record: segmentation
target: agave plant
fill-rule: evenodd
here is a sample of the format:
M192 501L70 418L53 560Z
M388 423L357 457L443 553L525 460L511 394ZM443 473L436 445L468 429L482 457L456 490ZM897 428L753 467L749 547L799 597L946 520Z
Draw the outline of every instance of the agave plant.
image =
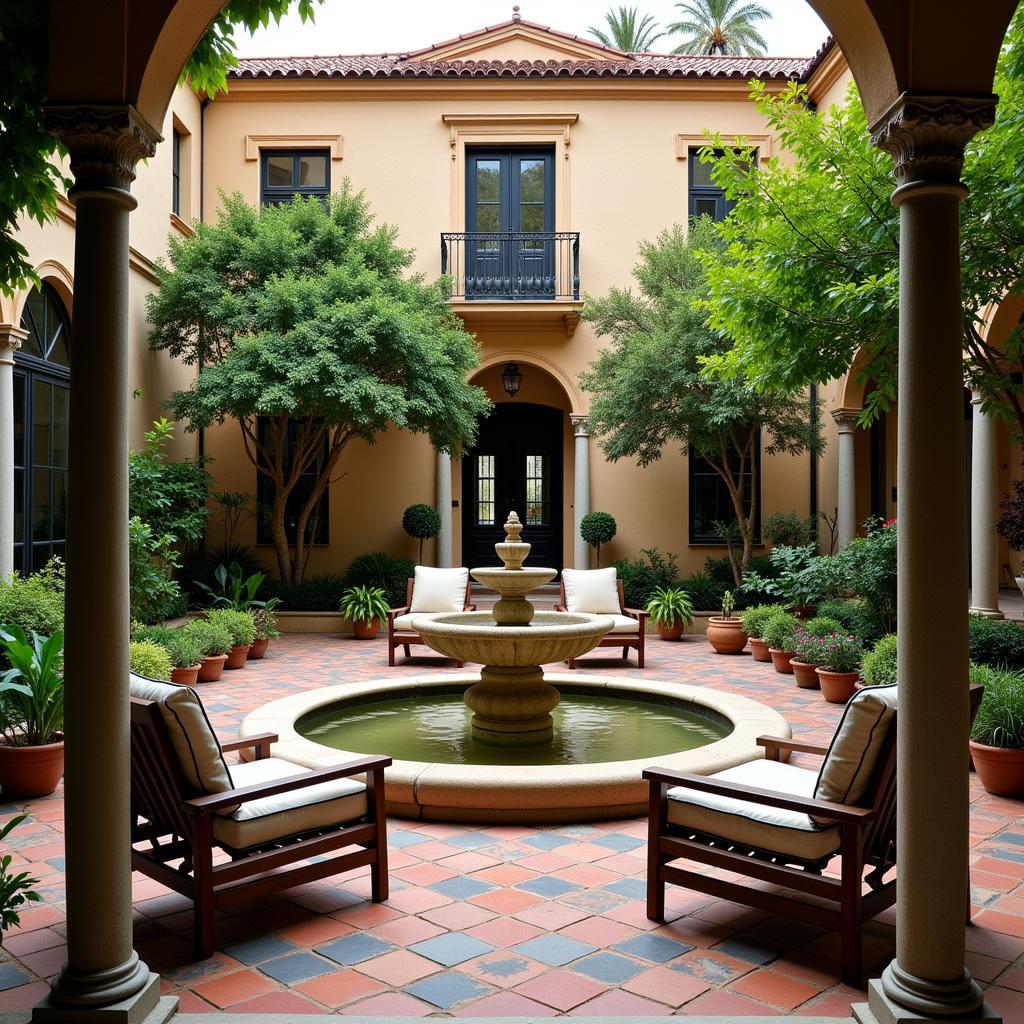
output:
M47 638L32 632L30 641L19 626L0 627L0 650L11 667L0 677L0 742L16 746L40 746L55 742L63 730L64 694L62 655L63 633L59 631Z

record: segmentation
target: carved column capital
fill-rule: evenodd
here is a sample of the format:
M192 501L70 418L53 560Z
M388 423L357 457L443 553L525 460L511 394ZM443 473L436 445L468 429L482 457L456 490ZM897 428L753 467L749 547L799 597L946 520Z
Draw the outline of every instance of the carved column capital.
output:
M839 408L831 411L831 415L837 426L839 433L852 433L855 429L862 410L843 408Z
M135 168L138 161L154 155L157 143L163 139L158 130L151 125L131 105L89 106L67 106L55 105L47 108L45 114L47 129L64 144L68 151L75 183L70 195L94 189L115 189L128 192L135 177Z
M0 324L0 365L4 364L13 365L14 354L21 346L22 342L28 338L29 332L22 328L9 324Z
M965 145L977 133L994 123L996 99L995 95L964 97L903 93L871 126L873 144L892 154L896 179L903 185L919 182L959 185Z
M570 421L573 427L575 437L590 437L590 416L582 414L570 414Z

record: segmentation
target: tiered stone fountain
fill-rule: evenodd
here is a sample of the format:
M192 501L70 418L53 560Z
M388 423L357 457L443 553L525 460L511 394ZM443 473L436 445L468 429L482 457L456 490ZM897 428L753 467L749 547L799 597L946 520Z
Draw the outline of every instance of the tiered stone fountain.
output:
M558 575L554 568L523 568L532 545L521 540L522 524L514 510L505 525L506 538L494 546L503 567L471 568L471 577L498 592L501 597L491 611L458 613L414 619L414 628L428 645L442 655L482 665L479 682L465 690L464 702L474 712L471 724L473 737L483 742L513 746L549 741L552 731L551 712L560 701L558 690L545 680L542 665L578 657L593 649L614 624L609 616L546 612L537 613L525 595Z

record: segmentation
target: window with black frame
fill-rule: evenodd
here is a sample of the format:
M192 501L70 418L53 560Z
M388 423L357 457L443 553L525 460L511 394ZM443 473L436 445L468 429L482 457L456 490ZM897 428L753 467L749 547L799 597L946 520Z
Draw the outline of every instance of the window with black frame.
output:
M723 523L733 523L736 518L735 508L725 480L707 460L692 454L689 460L689 531L691 544L722 544L725 540L719 527ZM743 476L744 507L748 515L753 498L753 478L756 471L757 482L757 509L754 526L755 541L760 539L760 436L755 444L753 464L749 461ZM735 481L739 473L740 453L734 450L730 454L730 471Z
M181 161L182 135L176 127L172 131L172 200L171 209L176 216L181 216Z
M261 182L260 197L262 205L276 205L290 201L296 195L326 198L330 193L330 155L328 150L305 150L301 151L265 150L261 152Z
M727 199L724 189L716 184L712 179L713 164L702 162L699 156L700 148L690 148L688 152L688 212L691 219L701 216L707 216L716 221L723 221L735 205L735 201ZM719 156L722 151L715 151Z
M320 454L301 476L288 497L285 510L285 527L288 544L294 544L297 536L298 518L320 475L320 470L329 455L326 439ZM274 542L269 514L275 495L274 481L264 473L257 472L257 500L260 511L257 520L257 543L268 544ZM324 492L307 522L306 543L327 544L329 537L329 487ZM269 418L260 417L257 424L257 435L260 446L272 459L274 455L274 440ZM285 433L284 470L286 475L290 472L297 433L297 424L289 423Z

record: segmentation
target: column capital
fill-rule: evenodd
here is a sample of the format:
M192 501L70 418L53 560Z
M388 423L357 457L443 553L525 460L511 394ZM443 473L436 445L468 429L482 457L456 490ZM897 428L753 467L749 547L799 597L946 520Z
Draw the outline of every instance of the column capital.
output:
M853 433L857 425L862 410L849 408L839 408L831 410L830 414L837 425L839 433Z
M0 324L0 364L13 364L14 353L21 347L22 342L28 338L29 332L22 328L9 324Z
M575 437L590 437L590 416L586 414L570 414L570 421L573 428Z
M993 95L971 96L948 96L903 92L871 126L872 143L891 154L895 164L895 175L901 186L919 183L946 185L962 190L960 179L965 145L974 135L993 124L997 98Z
M128 193L135 178L135 167L139 160L153 156L158 142L162 140L160 132L146 121L133 106L127 105L53 105L46 108L45 121L48 131L61 141L68 151L75 184L69 195L97 189L116 189Z

